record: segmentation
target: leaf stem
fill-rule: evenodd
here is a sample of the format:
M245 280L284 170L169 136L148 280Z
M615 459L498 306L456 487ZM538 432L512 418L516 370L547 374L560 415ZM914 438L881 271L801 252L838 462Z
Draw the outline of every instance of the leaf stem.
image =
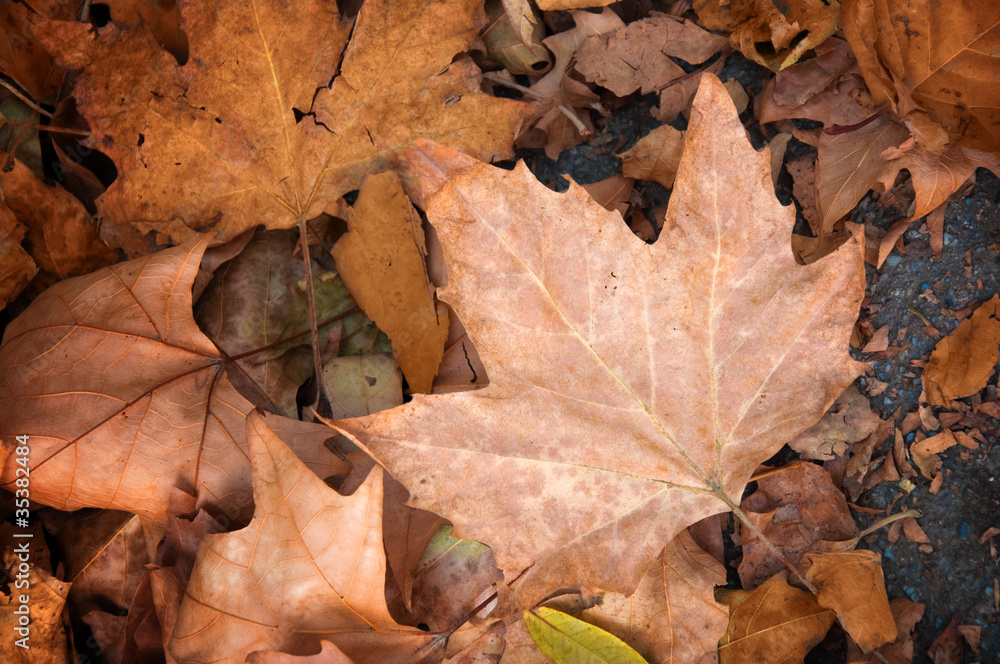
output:
M499 77L489 73L484 73L483 78L492 82L500 84L517 90L523 93L540 99L547 100L550 98L526 87ZM582 136L590 136L592 132L587 128L576 114L569 108L561 104L557 104L556 108L567 117Z
M38 131L42 131L50 133L67 134L85 137L89 137L91 132L84 130L60 127L55 127L51 125L45 125L34 123L28 123L6 119L0 120L0 125L7 125L17 127L32 129Z
M805 576L785 555L749 518L746 513L719 488L714 491L715 495L728 505L733 512L754 535L764 544L766 548L784 564L802 583L813 595L818 595L819 591Z
M299 225L302 256L305 266L305 270L308 300L308 310L309 314L311 342L316 379L317 391L316 398L312 407L312 412L317 412L319 404L324 395L322 376L322 362L320 350L318 327L316 317L315 301L310 256L308 246L308 227L305 218L300 216Z
M53 115L42 108L29 99L13 86L9 83L1 79L0 80L0 85L7 89L33 110L51 119Z
M868 535L900 519L911 517L917 518L923 515L921 512L915 509L911 509L886 517L878 521L871 526L861 531L858 535L859 539Z
M295 334L278 340L270 344L236 355L226 358L227 363L251 356L266 351L304 336L312 332L311 328ZM317 330L339 320L359 311L359 307L355 305L347 309L318 323Z

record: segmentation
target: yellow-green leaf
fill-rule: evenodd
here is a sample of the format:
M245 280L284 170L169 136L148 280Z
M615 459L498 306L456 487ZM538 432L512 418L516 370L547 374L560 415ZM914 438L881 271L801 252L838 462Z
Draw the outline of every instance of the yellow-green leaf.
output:
M550 608L542 607L524 612L523 619L534 642L548 657L559 664L646 664L646 660L624 642L608 632L565 613Z

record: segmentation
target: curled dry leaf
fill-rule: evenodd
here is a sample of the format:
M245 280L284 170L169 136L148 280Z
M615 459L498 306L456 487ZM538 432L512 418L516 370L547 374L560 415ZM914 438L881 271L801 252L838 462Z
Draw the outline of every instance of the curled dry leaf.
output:
M788 443L803 459L830 460L844 455L853 443L861 441L876 430L881 420L873 410L867 398L860 394L856 387L851 386L841 395L817 424L804 432Z
M957 399L972 395L985 387L997 364L1000 352L1000 297L996 295L978 308L970 317L962 321L954 331L939 341L932 352L923 373L923 398L932 405L949 406Z
M144 250L148 241L137 234L156 230L179 243L210 227L228 237L261 222L269 228L285 228L333 209L341 195L358 187L366 175L383 169L394 151L422 135L488 160L507 154L528 107L521 102L491 98L479 91L479 71L468 58L452 60L471 45L486 18L474 3L446 4L421 0L365 2L354 24L336 13L336 4L314 0L292 4L270 1L255 3L194 1L183 5L184 28L190 43L190 61L181 68L145 28L123 32L112 23L95 34L87 23L45 23L34 35L52 51L63 66L81 70L73 93L93 132L85 145L105 151L115 162L119 176L97 203L105 225L129 241L123 244L132 254Z
M386 566L382 536L383 471L376 467L352 496L340 496L300 462L257 412L251 412L245 423L253 474L255 513L250 525L240 531L206 536L187 587L170 645L171 655L180 660L238 664L256 650L276 650L293 654L308 654L319 647L321 639L328 639L356 663L409 664L420 660L420 650L432 642L433 636L395 623L385 605L384 589Z
M233 520L248 519L253 509L243 421L253 406L230 385L220 353L195 324L191 310L191 289L207 239L62 281L46 291L19 317L7 326L0 350L0 408L5 414L0 423L4 457L3 486L12 487L15 480L14 435L31 436L31 500L65 510L92 507L127 510L140 516L146 530L150 557L165 528L167 506L174 486L197 495L197 507ZM343 463L322 445L329 432L321 426L275 417L274 421L302 457L323 477L343 471Z
M840 16L840 4L835 0L793 0L777 3L772 0L734 0L728 3L715 0L694 0L693 5L698 14L701 24L710 29L731 31L730 42L748 58L776 72L795 63L803 54L819 45L837 30Z
M774 471L758 480L758 489L742 502L742 509L773 544L777 546L793 564L798 564L803 555L826 541L838 542L849 541L857 535L858 529L852 518L845 496L834 484L826 470L816 464L805 462L799 462ZM784 568L784 564L749 529L741 527L740 543L743 547L743 556L738 569L744 589L752 589Z
M476 344L490 377L489 387L469 393L419 396L393 411L335 423L411 490L411 504L449 517L459 536L490 544L509 583L520 577L504 601L505 610L530 606L560 587L602 589L631 594L651 562L674 535L701 518L733 508L754 468L799 431L812 425L863 368L846 353L863 290L861 247L853 240L826 260L798 267L787 245L794 214L774 199L767 156L752 150L725 87L707 75L696 98L686 145L663 232L654 246L635 238L617 213L603 210L577 186L560 195L538 183L523 164L506 172L426 142L406 154L406 162L420 177L428 213L444 248L450 284L438 295L455 308Z
M897 631L886 593L879 555L873 551L858 550L856 551L807 554L805 561L808 565L807 578L819 588L817 599L820 606L835 610L839 623L865 653L895 639Z

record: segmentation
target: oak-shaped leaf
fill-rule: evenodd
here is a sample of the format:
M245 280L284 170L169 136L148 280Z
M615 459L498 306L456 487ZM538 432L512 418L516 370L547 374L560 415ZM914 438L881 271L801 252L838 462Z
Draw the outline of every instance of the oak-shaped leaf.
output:
M701 518L733 508L754 469L797 433L815 423L864 366L848 357L848 341L865 287L860 245L853 239L834 254L811 266L797 266L788 245L795 212L775 200L767 153L752 150L726 88L706 74L695 101L683 155L661 237L651 246L633 236L618 213L605 211L575 185L563 194L548 191L522 164L509 173L426 142L407 153L405 161L420 178L426 211L444 247L449 283L438 296L454 308L477 346L491 381L488 387L471 392L421 397L390 411L335 423L411 490L410 504L442 514L455 525L456 536L488 543L511 588L501 599L506 611L530 606L561 587L631 593L650 564L673 536Z
M343 194L359 186L365 175L382 170L391 154L420 135L435 139L486 160L508 153L528 104L489 97L479 90L479 71L469 58L455 57L470 47L486 18L477 4L415 0L366 2L354 21L338 13L335 2L212 2L197 0L182 5L191 56L181 67L144 26L123 30L113 23L94 33L87 23L53 21L40 27L36 36L64 67L82 71L72 92L93 133L86 145L101 150L114 160L120 176L97 202L104 229L119 236L130 255L144 252L150 240L142 235L155 230L181 243L197 232L212 227L228 237L262 222L269 228L286 228L329 211Z
M150 558L165 528L171 491L176 487L197 496L197 505L228 523L248 520L253 509L244 419L253 406L234 389L226 376L226 360L194 322L191 306L191 287L209 240L203 240L102 269L88 275L61 281L40 295L23 314L8 325L0 349L0 387L2 486L13 490L16 477L15 435L28 435L32 501L66 510L93 507L124 510L140 515L146 530ZM345 465L322 445L329 431L317 425L274 417L272 425L288 438L296 451L322 477L345 471Z
M411 664L433 654L433 635L395 623L385 604L386 563L382 536L383 470L377 467L351 496L341 496L308 469L254 411L248 416L246 424L254 486L255 513L252 522L243 530L206 536L187 587L170 646L170 653L180 661L244 662L252 652L271 649L303 656L320 651L320 639L328 639L356 663Z

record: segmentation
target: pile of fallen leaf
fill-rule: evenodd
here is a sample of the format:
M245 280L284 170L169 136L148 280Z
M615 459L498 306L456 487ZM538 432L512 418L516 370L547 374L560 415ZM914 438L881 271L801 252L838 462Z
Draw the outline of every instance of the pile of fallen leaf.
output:
M923 604L887 596L878 554L858 547L863 537L904 537L933 551L914 511L895 504L918 484L938 492L948 480L940 454L954 446L980 451L1000 414L995 375L1000 347L999 296L954 314L961 322L921 365L924 393L919 410L882 420L853 384L873 360L899 352L865 295L865 263L879 268L917 219L940 257L945 206L985 168L1000 175L1000 4L919 0L702 0L673 2L578 0L365 0L361 2L91 2L26 0L0 4L5 36L0 49L0 298L5 306L0 378L3 661L337 663L446 662L800 662L824 638L842 662L909 664ZM492 165L536 148L553 158L579 144L604 145L622 159L620 175L556 194L519 162L512 170ZM17 545L31 532L30 649L15 646ZM607 126L617 110L639 99L660 125L633 145L613 144ZM979 627L953 621L927 652L937 664L962 662L963 640L976 652ZM852 210L870 191L900 216L888 229L850 222ZM760 90L718 77L736 52L760 66ZM859 495L885 482L899 489L887 511L858 506ZM790 175L795 206L780 205L774 189L783 170ZM788 444L798 460L762 466ZM870 398L887 389L870 375L863 383ZM753 150L749 127L768 148Z

